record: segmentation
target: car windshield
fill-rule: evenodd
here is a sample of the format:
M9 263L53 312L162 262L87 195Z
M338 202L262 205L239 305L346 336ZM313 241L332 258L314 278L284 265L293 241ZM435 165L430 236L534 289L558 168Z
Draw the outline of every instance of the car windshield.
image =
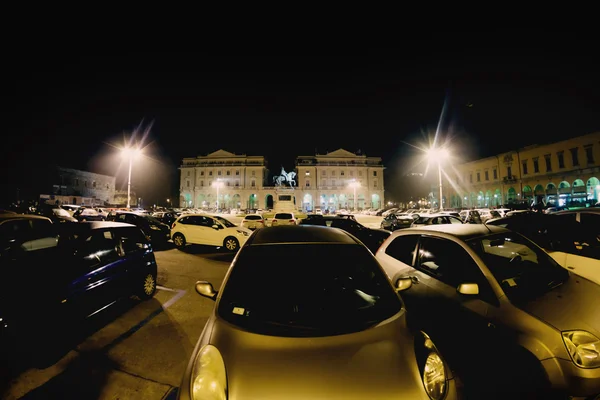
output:
M288 244L284 245L258 245L249 247L240 252L227 281L219 304L218 313L223 319L242 328L256 333L275 336L312 337L345 334L364 330L386 320L400 311L402 302L376 260L362 245L348 244Z
M477 239L472 239L468 243L477 253L487 266L510 300L515 303L527 302L535 299L565 282L569 277L569 272L556 263L549 255L520 234L512 232L492 235Z
M230 221L222 217L218 216L213 216L214 220L215 219L224 225L226 228L235 227L237 226Z

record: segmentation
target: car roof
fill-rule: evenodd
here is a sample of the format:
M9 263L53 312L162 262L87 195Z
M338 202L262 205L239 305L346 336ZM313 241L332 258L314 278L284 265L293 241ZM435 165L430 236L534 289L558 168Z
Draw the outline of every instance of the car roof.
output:
M454 215L452 215L448 213L437 213L433 214L422 214L421 213L420 218L425 218L442 217L440 216L449 217L457 217Z
M8 220L25 219L32 219L47 220L52 221L48 218L43 216L29 214L3 213L1 214L0 215L0 222L3 222Z
M355 244L359 243L349 234L341 229L321 226L309 225L298 225L294 226L282 226L268 227L257 230L252 234L244 246L259 245L317 243L326 243Z
M439 225L429 225L416 228L413 227L404 229L394 232L394 234L415 233L420 233L425 234L433 232L438 232L457 237L464 241L497 233L508 232L510 230L494 225L489 226L482 224L441 224Z
M589 207L585 208L581 207L583 208L574 208L567 210L563 210L553 213L553 215L557 215L572 214L580 212L587 213L600 213L600 208L594 207Z
M90 222L84 222L69 224L60 224L62 229L62 227L67 227L73 230L79 231L90 230L106 229L113 228L134 228L138 229L135 225L127 223L118 222L100 221L94 221Z

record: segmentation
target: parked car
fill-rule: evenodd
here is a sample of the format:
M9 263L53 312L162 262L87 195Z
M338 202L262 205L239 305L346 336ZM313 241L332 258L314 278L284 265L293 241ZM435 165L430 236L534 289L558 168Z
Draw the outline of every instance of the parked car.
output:
M273 217L270 222L271 227L272 226L291 225L297 225L298 221L295 216L296 215L292 212L277 212Z
M241 226L247 228L251 230L253 230L266 227L265 226L265 222L262 216L263 215L255 214L247 214L245 216L241 222Z
M51 219L53 223L78 222L78 220L74 217L66 210L56 205L41 205L38 209L38 214L47 217Z
M230 252L234 253L238 251L240 246L244 244L252 232L250 229L236 225L227 219L217 215L197 214L182 214L173 224L171 231L171 236L175 245L178 249L182 249L187 245L194 244L223 247Z
M481 217L478 211L476 210L461 210L459 213L460 217L464 223L479 224L483 223L482 222Z
M156 212L152 214L152 216L161 222L171 227L173 223L177 219L178 215L174 212L167 211L163 211L161 212Z
M163 223L148 214L139 214L134 212L124 211L111 211L107 220L111 221L127 223L135 225L142 231L149 241L153 244L155 248L159 248L166 245L166 244L171 237L170 232L170 226Z
M73 217L77 219L79 222L96 221L104 221L106 218L96 210L92 208L80 207L74 212Z
M26 214L6 213L0 214L0 263L16 260L27 253L39 250L56 247L58 240L57 235L53 227L53 223L50 218L42 216ZM0 270L9 268L4 263Z
M430 225L449 224L463 224L461 218L450 215L444 214L422 214L419 218L415 220L411 226L413 227Z
M409 312L410 325L418 329L425 329L451 364L464 384L465 391L477 398L548 398L555 394L584 398L596 396L600 391L600 313L595 303L600 299L600 286L561 267L544 251L524 236L501 227L479 224L447 224L397 231L381 246L376 255L391 281L409 278L413 281L412 287L403 293Z
M423 332L412 333L406 326L406 313L399 292L412 285L409 279L404 280L394 289L370 251L351 235L339 229L303 225L299 226L279 226L256 230L242 247L232 263L218 292L210 282L200 281L196 282L196 292L216 303L189 361L177 395L180 400L207 398L305 399L402 398L420 400L457 398L456 385L449 367L431 339Z
M91 222L86 224L56 224L56 231L49 231L45 228L33 230L35 236L44 236L55 243L38 256L13 261L14 268L0 268L3 282L14 283L5 285L0 293L0 333L2 344L12 351L21 346L43 350L48 339L58 339L69 334L71 325L80 323L121 298L132 296L145 300L154 296L156 289L157 266L152 247L140 230L134 225L108 222ZM29 216L19 222L50 221L46 218ZM23 284L27 284L27 295L23 298Z
M407 214L403 215L392 213L382 219L380 226L380 228L390 231L394 231L398 229L402 229L407 228L411 226L415 220L412 216Z
M106 208L100 207L95 207L97 208L93 208L106 220L110 211L111 210Z
M588 230L593 230L600 231L600 208L591 207L589 208L583 208L558 211L553 214L561 216L579 222L582 228Z
M343 230L353 235L361 241L370 250L375 253L379 247L389 236L390 232L386 230L369 228L352 219L338 216L319 216L322 218L304 219L300 222L300 225L317 225L338 228Z
M503 218L488 221L488 225L501 226L524 235L546 251L561 266L577 274L600 284L600 225L588 220L587 224L576 220L576 215L570 211L567 213L561 213L545 214L541 213L519 214ZM600 217L600 213L596 215Z

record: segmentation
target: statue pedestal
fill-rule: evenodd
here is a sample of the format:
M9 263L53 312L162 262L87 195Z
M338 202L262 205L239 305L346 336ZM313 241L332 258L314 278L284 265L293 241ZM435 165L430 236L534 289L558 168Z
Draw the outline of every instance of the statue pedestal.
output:
M273 211L278 212L297 212L297 208L295 194L295 189L292 187L276 187L275 191L276 193L276 197L274 201Z

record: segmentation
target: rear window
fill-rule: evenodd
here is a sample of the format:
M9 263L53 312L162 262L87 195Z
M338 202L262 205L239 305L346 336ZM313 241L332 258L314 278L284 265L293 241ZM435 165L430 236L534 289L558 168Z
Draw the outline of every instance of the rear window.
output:
M278 213L273 217L276 219L291 219L293 218L292 214L288 213Z
M249 215L244 218L247 220L261 220L262 218L261 216L257 215Z

